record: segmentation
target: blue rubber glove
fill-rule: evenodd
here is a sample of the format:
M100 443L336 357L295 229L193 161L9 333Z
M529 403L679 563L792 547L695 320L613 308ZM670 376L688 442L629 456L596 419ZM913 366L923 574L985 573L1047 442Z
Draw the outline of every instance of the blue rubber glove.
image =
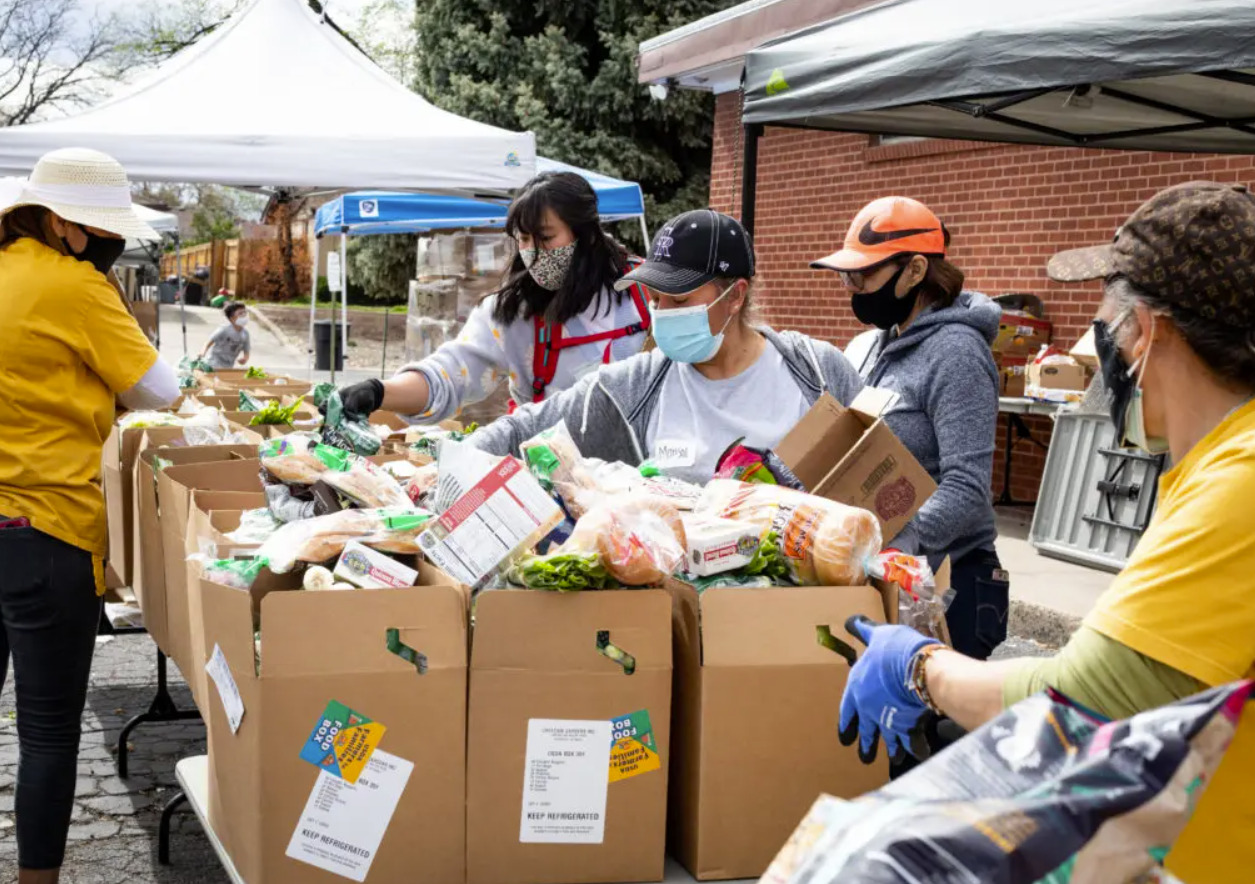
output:
M877 735L882 736L891 758L906 750L918 758L927 758L928 751L923 732L923 726L929 710L909 686L912 660L922 648L939 642L903 625L878 625L865 616L857 615L846 621L846 630L868 646L853 666L840 704L839 738L848 747L858 737L860 761L868 765L876 759Z

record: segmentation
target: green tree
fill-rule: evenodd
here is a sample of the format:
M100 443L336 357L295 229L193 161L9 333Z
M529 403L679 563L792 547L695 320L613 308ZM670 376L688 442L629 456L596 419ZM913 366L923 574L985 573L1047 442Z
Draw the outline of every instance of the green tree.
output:
M642 183L649 217L654 225L680 211L708 204L712 97L702 92L673 90L664 101L655 101L637 80L635 61L640 42L734 4L733 0L482 0L417 0L416 26L421 47L416 64L415 88L427 99L452 112L501 127L536 132L538 151L551 158ZM639 233L628 224L620 227L623 237L639 247Z
M383 304L404 304L408 296L408 284L415 274L417 236L406 234L384 234L350 239L347 250L350 281L362 285L366 299Z

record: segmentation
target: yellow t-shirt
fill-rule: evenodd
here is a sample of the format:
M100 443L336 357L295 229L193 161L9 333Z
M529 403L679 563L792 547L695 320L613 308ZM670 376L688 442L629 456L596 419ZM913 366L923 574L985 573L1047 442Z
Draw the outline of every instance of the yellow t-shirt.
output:
M106 518L100 480L102 449L115 417L115 395L133 387L155 363L159 356L124 306L118 292L92 265L64 255L30 238L21 238L0 251L0 516L28 518L35 529L94 554L99 590L102 562L107 552Z
M1090 627L1151 658L1213 686L1255 676L1255 508L1255 405L1253 401L1229 416L1161 478L1158 509L1129 562L1084 622ZM1255 879L1255 707L1253 703L1244 714L1236 738L1167 861L1168 869L1189 884L1245 884Z

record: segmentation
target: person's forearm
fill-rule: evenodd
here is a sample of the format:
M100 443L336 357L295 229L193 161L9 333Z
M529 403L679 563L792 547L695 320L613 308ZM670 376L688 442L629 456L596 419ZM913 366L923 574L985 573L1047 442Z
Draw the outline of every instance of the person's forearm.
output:
M383 382L384 394L381 408L401 414L420 415L428 410L430 398L430 389L426 378L421 371L407 371Z
M925 663L925 679L932 701L965 730L972 731L996 716L1003 710L1003 681L1016 669L1023 664L1023 660L1008 660L991 662L977 661L949 649L931 655Z

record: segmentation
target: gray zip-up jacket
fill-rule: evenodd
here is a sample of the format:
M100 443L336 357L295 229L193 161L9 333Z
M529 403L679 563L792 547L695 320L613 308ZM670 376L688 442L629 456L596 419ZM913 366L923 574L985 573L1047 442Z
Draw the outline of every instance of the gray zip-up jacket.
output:
M923 311L898 337L875 329L856 337L845 352L868 385L897 392L901 398L883 417L890 428L939 486L914 519L920 550L934 559L948 554L953 562L974 550L993 550L997 534L990 487L995 447L999 382L990 346L997 333L1002 310L984 294L964 291L950 308Z
M620 461L637 467L645 458L645 437L664 379L673 364L658 349L601 367L596 373L585 376L573 387L542 402L525 405L476 432L467 441L475 447L496 455L517 454L521 443L563 420L582 454L608 461ZM766 328L759 329L781 353L790 376L781 380L796 383L811 404L825 391L847 406L864 385L841 351L829 344L792 332L778 333ZM770 408L770 403L746 402L746 409Z

